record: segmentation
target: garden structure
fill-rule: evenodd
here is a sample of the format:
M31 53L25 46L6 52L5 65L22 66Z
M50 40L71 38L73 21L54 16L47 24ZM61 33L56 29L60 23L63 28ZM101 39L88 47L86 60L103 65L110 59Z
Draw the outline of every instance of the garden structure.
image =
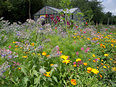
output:
M62 16L66 18L66 14L71 14L69 18L72 20L78 21L77 20L79 19L77 18L81 16L77 16L77 13L80 12L81 12L79 8L78 7L76 8L66 9L66 11L65 11L62 9L60 9L48 6L46 6L44 7L34 14L34 18L35 22L38 18L42 17L46 18L46 22L50 22L48 23L54 22L55 24L59 21L62 21L60 20L61 16ZM63 15L60 15L60 13L63 13Z

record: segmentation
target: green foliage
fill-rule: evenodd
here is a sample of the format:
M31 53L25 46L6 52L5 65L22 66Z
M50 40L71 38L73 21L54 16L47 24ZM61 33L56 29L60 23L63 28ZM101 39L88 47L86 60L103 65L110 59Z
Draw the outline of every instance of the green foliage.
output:
M44 6L51 6L53 7L66 9L66 8L70 9L71 8L79 7L79 8L84 14L86 21L88 21L90 25L92 22L96 23L111 24L115 24L116 22L116 17L111 14L110 12L106 13L104 13L102 12L103 8L100 1L94 0L89 0L91 1L87 0L38 0L40 1L36 0L30 0L30 2L27 0L17 0L19 1L13 0L1 0L0 3L0 16L3 17L1 16L5 17L5 19L9 20L11 22L15 22L19 21L24 22L29 18L29 15L32 16L31 19L32 17L33 19L33 15ZM108 16L109 14L110 16L110 17Z
M69 8L71 7L69 7L71 3L71 1L69 0L61 0L60 5L60 7L65 8L63 9Z

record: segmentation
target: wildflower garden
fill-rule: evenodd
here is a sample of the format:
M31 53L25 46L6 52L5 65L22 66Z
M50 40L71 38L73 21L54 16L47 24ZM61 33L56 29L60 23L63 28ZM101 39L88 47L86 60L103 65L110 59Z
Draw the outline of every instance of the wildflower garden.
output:
M41 17L37 22L31 21L26 22L22 24L18 23L9 24L9 22L1 19L0 22L0 87L116 87L115 82L116 76L115 71L116 73L116 66L115 68L116 62L116 26L101 26L99 29L94 26L81 26L75 23L73 27L69 26L71 25L60 24L60 23L56 25L45 24L43 27L41 24Z

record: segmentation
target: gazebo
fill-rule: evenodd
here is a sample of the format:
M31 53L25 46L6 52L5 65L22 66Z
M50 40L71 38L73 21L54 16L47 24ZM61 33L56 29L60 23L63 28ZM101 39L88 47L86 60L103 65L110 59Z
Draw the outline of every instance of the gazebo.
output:
M76 8L66 9L66 11L65 11L62 9L58 9L53 7L47 6L44 7L34 14L34 18L35 22L38 18L43 17L47 18L46 19L46 22L51 22L52 21L57 22L55 21L60 21L60 14L58 13L62 13L60 12L64 13L64 17L66 13L69 14L70 13L71 14L69 18L73 20L76 20L77 22L78 18L77 13L80 12L81 12L79 8L78 7Z

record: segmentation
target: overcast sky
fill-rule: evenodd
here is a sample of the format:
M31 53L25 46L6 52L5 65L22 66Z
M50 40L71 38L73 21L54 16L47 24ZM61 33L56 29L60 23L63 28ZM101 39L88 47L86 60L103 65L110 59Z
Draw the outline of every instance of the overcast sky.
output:
M116 0L100 0L98 1L102 1L103 6L104 8L104 12L108 12L108 11L112 12L113 15L116 15Z

